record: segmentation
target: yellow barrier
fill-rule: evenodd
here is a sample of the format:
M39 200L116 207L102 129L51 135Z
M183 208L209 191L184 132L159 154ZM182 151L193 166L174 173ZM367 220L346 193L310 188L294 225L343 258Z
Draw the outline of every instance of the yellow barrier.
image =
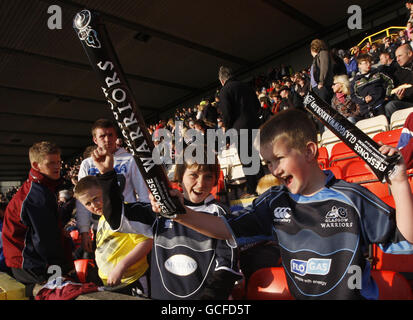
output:
M7 273L1 272L0 273L0 300L28 300L28 297L25 296L25 287L24 285L8 275Z
M392 26L387 28L373 34L366 37L357 44L358 48L359 46L362 51L365 47L365 45L362 47L360 47L367 39L370 44L381 41L383 37L392 35L397 34L398 31L406 29L406 27L404 26ZM372 38L382 33L383 33L384 33L379 40L372 41ZM394 33L392 33L391 30L398 30Z

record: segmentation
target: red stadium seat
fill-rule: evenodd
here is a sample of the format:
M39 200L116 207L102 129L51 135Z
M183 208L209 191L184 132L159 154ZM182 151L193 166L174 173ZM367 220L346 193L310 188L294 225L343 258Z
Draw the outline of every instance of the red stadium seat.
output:
M74 261L76 272L80 282L83 283L87 282L86 281L87 273L88 266L95 267L95 265L93 259L78 259Z
M379 300L413 300L413 294L412 289L408 281L400 274L396 272L387 270L372 270L371 274L377 285L379 290Z
M281 267L272 267L270 268L263 268L256 271L252 274L248 282L246 300L294 300L289 290L285 273L284 269Z
M221 170L217 185L212 188L211 193L216 199L216 200L220 201L220 194L221 194L226 191L225 188L225 180L223 171Z
M381 141L383 144L390 145L396 147L397 145L401 134L402 128L398 128L400 129L396 129L388 131L377 133L373 138L373 140L377 142Z
M81 238L78 230L77 229L73 229L75 230L70 231L70 236L72 240L75 247L76 248L78 248L81 244Z
M387 196L380 199L388 205L394 208L395 206L394 200L392 195L388 195L390 196Z
M378 181L378 178L366 167L366 163L362 160L354 160L352 161L347 163L342 169L343 179L349 182L360 183L364 183L369 182Z
M178 182L170 182L170 187L171 189L175 189L181 192L183 192L183 190L181 186L180 186Z
M337 166L338 167L327 167L323 170L328 170L332 171L332 172L337 179L342 179L342 172L341 168Z
M388 183L383 183L377 180L378 181L372 181L368 182L360 183L362 186L366 188L377 196L381 199L383 199L391 195L390 193L390 189Z
M318 150L318 162L320 166L320 168L324 169L327 167L328 167L329 162L329 158L328 151L326 147L320 147Z
M338 166L342 168L347 163L356 159L360 159L358 155L343 142L339 142L334 145L332 149L331 154L329 161L330 161L329 164L331 167Z
M376 270L390 270L398 272L402 272L413 273L413 254L405 255L407 254L388 254L383 252L378 245L374 244L372 246L373 260L372 267Z
M356 183L361 185L369 190L381 199L385 198L391 195L390 189L388 183L383 183L378 180L377 176L366 167L366 163L362 160L354 160L349 162L344 166L342 171L343 179L349 182Z

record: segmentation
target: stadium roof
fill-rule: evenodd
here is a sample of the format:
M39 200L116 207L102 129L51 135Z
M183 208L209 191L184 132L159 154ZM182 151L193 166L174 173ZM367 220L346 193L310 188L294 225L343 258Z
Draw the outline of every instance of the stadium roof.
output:
M73 1L43 0L0 0L0 104L0 181L25 180L29 168L28 149L35 142L48 139L55 142L62 148L64 160L83 153L86 146L92 144L89 131L94 120L104 117L113 117L98 85L97 79L77 36L72 27L72 21L77 12L85 8L100 12L133 92L145 119L150 121L203 97L211 95L218 88L217 71L220 65L232 67L236 74L242 77L293 51L308 45L314 37L322 38L334 32L340 31L350 35L347 25L348 14L347 10L350 5L360 5L364 19L378 11L395 11L396 16L401 14L404 1L362 0L313 0L309 1L297 0L212 0L204 1L182 0L79 0ZM53 5L60 6L62 14L62 29L49 29L48 21L54 12L48 13L48 8ZM312 62L309 54L307 64Z

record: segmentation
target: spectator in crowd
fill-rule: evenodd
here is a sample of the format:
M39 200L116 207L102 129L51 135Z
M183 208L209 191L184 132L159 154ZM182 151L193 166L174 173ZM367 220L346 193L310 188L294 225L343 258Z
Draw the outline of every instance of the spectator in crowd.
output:
M363 118L368 118L383 114L385 114L385 105L390 98L393 87L393 82L391 78L385 74L380 72L375 68L371 69L371 57L367 54L360 54L357 59L359 71L360 71L353 79L351 83L351 100L360 106L360 113Z
M331 101L333 93L331 88L333 81L333 68L331 56L327 46L324 41L319 39L315 39L311 42L310 49L311 55L313 56L313 60L311 68L311 86L314 92L322 99L326 101Z
M372 59L372 64L374 65L378 63L379 63L380 59L380 53L381 53L376 43L372 43L371 46L371 48L369 54L371 55Z
M278 93L274 93L273 97L273 101L272 114L275 114L280 111L281 102L282 100L279 94Z
M139 234L121 233L112 230L102 214L103 210L103 199L102 190L96 176L86 176L80 179L75 189L75 196L90 212L100 216L96 237L97 248L96 249L96 261L98 268L98 273L103 285L108 290L133 296L141 295L144 296L149 296L146 274L149 268L147 260L147 256L151 250L153 242L151 239ZM113 171L113 162L110 165Z
M201 101L199 105L198 106L197 113L195 118L198 120L204 120L204 108L205 108L207 104L206 101Z
M406 16L405 21L411 21L413 20L412 17L412 1L408 0L408 2L407 0L405 4L406 10Z
M6 200L9 201L11 200L17 191L18 189L15 187L11 187L11 189L10 187L6 193Z
M279 93L281 98L281 102L279 110L284 110L290 108L303 108L303 99L300 95L295 92L291 92L288 87L284 86L280 89Z
M277 114L261 127L260 136L261 153L272 174L281 180L282 186L274 187L253 202L251 206L239 212L237 217L224 220L213 216L200 213L186 207L186 214L177 215L174 221L213 237L226 240L239 246L256 243L257 239L278 241L289 290L296 299L378 299L379 293L375 281L370 274L370 264L366 261L365 253L371 243L379 243L381 248L386 252L402 247L402 243L406 245L406 252L412 250L413 234L413 200L403 161L399 162L400 168L391 179L390 187L395 201L395 209L386 204L368 190L356 184L349 183L335 178L331 171L321 171L317 161L317 138L316 131L306 113L295 109L289 109ZM329 272L304 272L302 267L315 253L320 260L314 263L324 263ZM360 266L361 280L359 289L347 285L353 274L347 272L349 264ZM333 227L339 217L345 218L349 223L344 229ZM383 145L380 149L382 154L393 155L398 149ZM152 207L155 212L160 212L159 204L152 200ZM179 193L171 191L172 196Z
M355 123L359 120L361 120L360 110L358 105L351 100L350 82L347 75L339 75L334 77L333 87L334 95L331 102L331 107L336 110L350 121L350 122Z
M272 115L270 98L269 97L265 95L260 98L259 99L261 107L259 111L259 118L261 122L262 123L263 123Z
M295 92L299 94L302 98L303 97L309 92L310 88L310 83L306 78L305 76L299 75L298 74L296 81L296 87Z
M6 202L2 201L1 203L0 201L0 272L5 272L9 274L10 275L12 275L11 272L10 268L6 266L5 258L3 252L2 233L3 225L4 215L8 202Z
M105 148L114 154L114 169L116 172L119 185L125 201L130 202L135 202L138 196L139 200L143 202L149 202L148 192L145 183L141 174L132 155L123 148L116 148L116 140L118 137L116 129L116 124L109 120L105 119L98 119L93 125L91 130L93 141L97 147ZM96 233L99 217L89 211L77 200L76 207L76 214L77 224L82 242L82 248L93 256L96 246L96 236L93 243L89 233L91 226ZM97 175L98 171L91 156L82 161L79 172L78 180L88 175Z
M350 53L356 60L358 56L361 52L360 48L357 46L355 46L350 49Z
M380 65L378 66L378 70L386 74L393 79L397 66L397 64L396 60L392 59L389 53L388 52L384 52L380 54Z
M209 126L207 127L213 128L215 127L217 122L218 112L216 105L216 103L211 103L208 101L205 102L207 103L204 110L204 122Z
M238 140L237 151L240 156L242 148L248 147L248 155L258 154L258 151L253 152L253 142L252 129L258 129L260 122L258 116L260 108L260 103L254 91L249 85L237 80L233 77L231 69L223 66L219 68L219 78L222 88L220 91L218 108L222 115L223 122L226 130L235 129L238 135ZM263 170L259 164L259 171L254 174L245 174L246 180L246 193L240 197L250 197L255 194L256 187L259 179L263 174ZM247 134L241 135L241 129L248 129ZM243 163L244 174L247 168L251 166ZM247 145L240 146L247 141Z
M406 32L406 30L399 30L398 35L398 36L395 41L395 47L397 48L402 45L406 44L408 42L408 38Z
M74 210L75 210L76 206L76 201L71 190L63 189L65 190L60 190L58 194L58 204L59 212L61 219L62 222L64 226L72 219Z
M353 78L356 74L358 71L357 60L348 53L346 53L343 58L343 60L345 64L347 72L347 74L349 78Z
M48 270L50 266L59 266L63 276L68 275L74 270L70 239L65 237L63 227L58 210L56 195L59 186L62 182L60 174L61 165L60 150L54 143L43 141L33 145L29 150L29 157L31 168L28 178L11 200L5 212L2 236L4 254L7 266L11 268L14 278L26 285L26 295L32 298L35 284L44 283L51 275Z
M334 48L330 51L331 59L332 63L333 75L340 75L345 74L347 73L347 69L345 63L344 63L342 58L338 55L337 51L338 50Z
M387 36L383 38L383 43L381 48L381 52L387 52L389 53L391 58L394 59L395 57L395 52L397 48L395 44L393 43L392 38L391 36Z
M225 241L217 241L212 239L164 217L156 216L148 205L141 203L122 203L118 190L114 172L110 165L110 154L103 150L93 158L101 173L98 178L103 190L104 209L103 213L112 230L141 233L154 238L154 246L152 252L151 277L151 299L198 299L219 300L228 299L236 280L241 278L238 268L237 252ZM205 147L202 165L195 162L190 159L183 159L184 164L177 164L175 173L176 179L182 188L185 204L194 210L213 216L225 217L230 214L229 210L218 203L210 193L213 187L218 181L220 167L216 158L214 163L207 163L207 151Z
M413 85L413 52L412 48L409 44L405 44L396 49L396 57L398 66L396 67L393 75L396 87L394 92L398 100L393 103L388 109L389 114L390 114L397 110L402 109L413 106L413 88L406 87L406 85Z
M413 39L413 23L411 22L407 22L406 27L406 33L408 42L411 42Z

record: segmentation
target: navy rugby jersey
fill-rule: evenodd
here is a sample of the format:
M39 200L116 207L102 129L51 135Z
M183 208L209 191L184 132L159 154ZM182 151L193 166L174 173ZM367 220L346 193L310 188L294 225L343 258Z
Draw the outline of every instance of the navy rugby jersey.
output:
M151 255L151 298L161 300L194 299L227 299L235 281L241 278L238 267L238 256L237 249L230 246L227 241L210 238L170 219L156 215L151 209L151 205L143 202L123 203L119 188L116 182L115 171L97 176L104 191L104 214L105 218L113 230L119 232L142 234L153 239L153 245ZM194 210L218 216L226 216L230 214L229 210L216 201L211 194L201 203L195 204L185 200L185 205Z
M394 210L369 191L361 186L336 179L330 171L326 171L326 185L321 191L310 197L290 193L285 186L273 187L256 199L251 206L239 213L238 217L229 219L227 223L238 246L265 240L274 240L278 241L290 291L296 299L378 299L378 289L370 274L370 266L365 257L369 244L374 243L386 244L382 248L387 252L394 251L392 247L412 249L396 228ZM361 278L358 282L355 278L357 271Z

